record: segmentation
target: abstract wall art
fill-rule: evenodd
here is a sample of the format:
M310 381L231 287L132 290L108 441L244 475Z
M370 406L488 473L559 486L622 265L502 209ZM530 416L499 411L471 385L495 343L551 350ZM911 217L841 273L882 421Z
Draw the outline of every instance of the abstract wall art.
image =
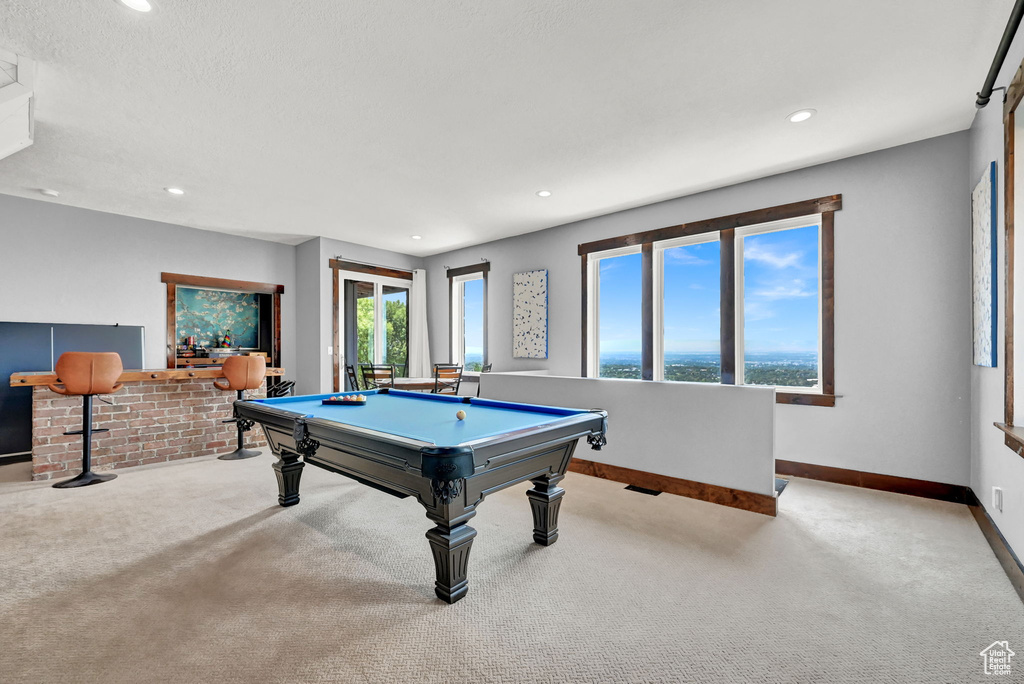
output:
M535 358L544 359L548 358L547 330L548 326L548 291L547 287L548 271L544 269L513 274L513 358Z
M996 164L993 160L972 192L973 261L973 359L976 366L997 367L996 330L997 290L997 222Z

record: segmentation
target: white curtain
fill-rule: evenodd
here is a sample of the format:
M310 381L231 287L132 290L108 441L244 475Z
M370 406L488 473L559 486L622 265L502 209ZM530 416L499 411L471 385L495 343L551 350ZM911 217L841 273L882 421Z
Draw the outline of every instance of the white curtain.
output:
M427 319L426 274L425 269L414 269L410 299L408 377L428 377L432 375Z

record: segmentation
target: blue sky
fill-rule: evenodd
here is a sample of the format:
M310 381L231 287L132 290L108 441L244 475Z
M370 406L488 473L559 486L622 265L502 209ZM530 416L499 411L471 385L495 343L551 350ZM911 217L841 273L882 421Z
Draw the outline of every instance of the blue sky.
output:
M744 241L744 320L745 346L748 351L817 351L818 319L818 229L814 226L746 237ZM719 351L720 305L719 297L720 247L717 238L710 242L673 248L665 251L665 352L715 352ZM639 352L641 347L641 255L635 254L600 261L600 330L601 352Z
M483 349L483 278L464 281L464 318L465 352L469 354L482 355Z

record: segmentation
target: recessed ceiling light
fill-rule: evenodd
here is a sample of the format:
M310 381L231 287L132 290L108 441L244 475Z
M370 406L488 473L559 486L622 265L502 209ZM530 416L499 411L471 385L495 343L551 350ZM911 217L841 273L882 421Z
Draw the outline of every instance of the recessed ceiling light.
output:
M542 190L535 193L540 197L547 197L551 196L551 192L546 190Z
M169 193L173 195L184 195L185 191L179 188L175 187L168 187L164 189Z
M411 239L415 240L419 240L422 239L422 236L418 235L413 235L412 234Z
M797 123L805 121L812 117L816 113L816 109L803 109L792 113L787 117L790 122Z
M54 198L59 197L60 193L56 190L50 189L40 189L39 192L43 195Z
M152 4L147 0L119 0L120 3L133 10L141 12L150 12L153 8Z

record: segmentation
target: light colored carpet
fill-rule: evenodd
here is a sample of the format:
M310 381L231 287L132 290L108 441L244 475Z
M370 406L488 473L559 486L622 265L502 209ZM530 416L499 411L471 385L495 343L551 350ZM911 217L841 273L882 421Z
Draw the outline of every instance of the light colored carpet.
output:
M472 524L479 530L470 561L470 592L452 607L435 599L425 516L416 501L396 499L314 467L304 469L301 504L280 509L269 455L237 463L204 459L123 470L114 482L78 490L55 490L45 483L0 483L0 679L4 682L613 682L985 682L979 652L998 638L1023 655L1014 675L1024 672L1024 609L964 506L797 479L786 490L776 519L668 495L655 497L624 491L621 484L574 474L566 479L559 541L546 549L532 543L526 484L485 500Z

